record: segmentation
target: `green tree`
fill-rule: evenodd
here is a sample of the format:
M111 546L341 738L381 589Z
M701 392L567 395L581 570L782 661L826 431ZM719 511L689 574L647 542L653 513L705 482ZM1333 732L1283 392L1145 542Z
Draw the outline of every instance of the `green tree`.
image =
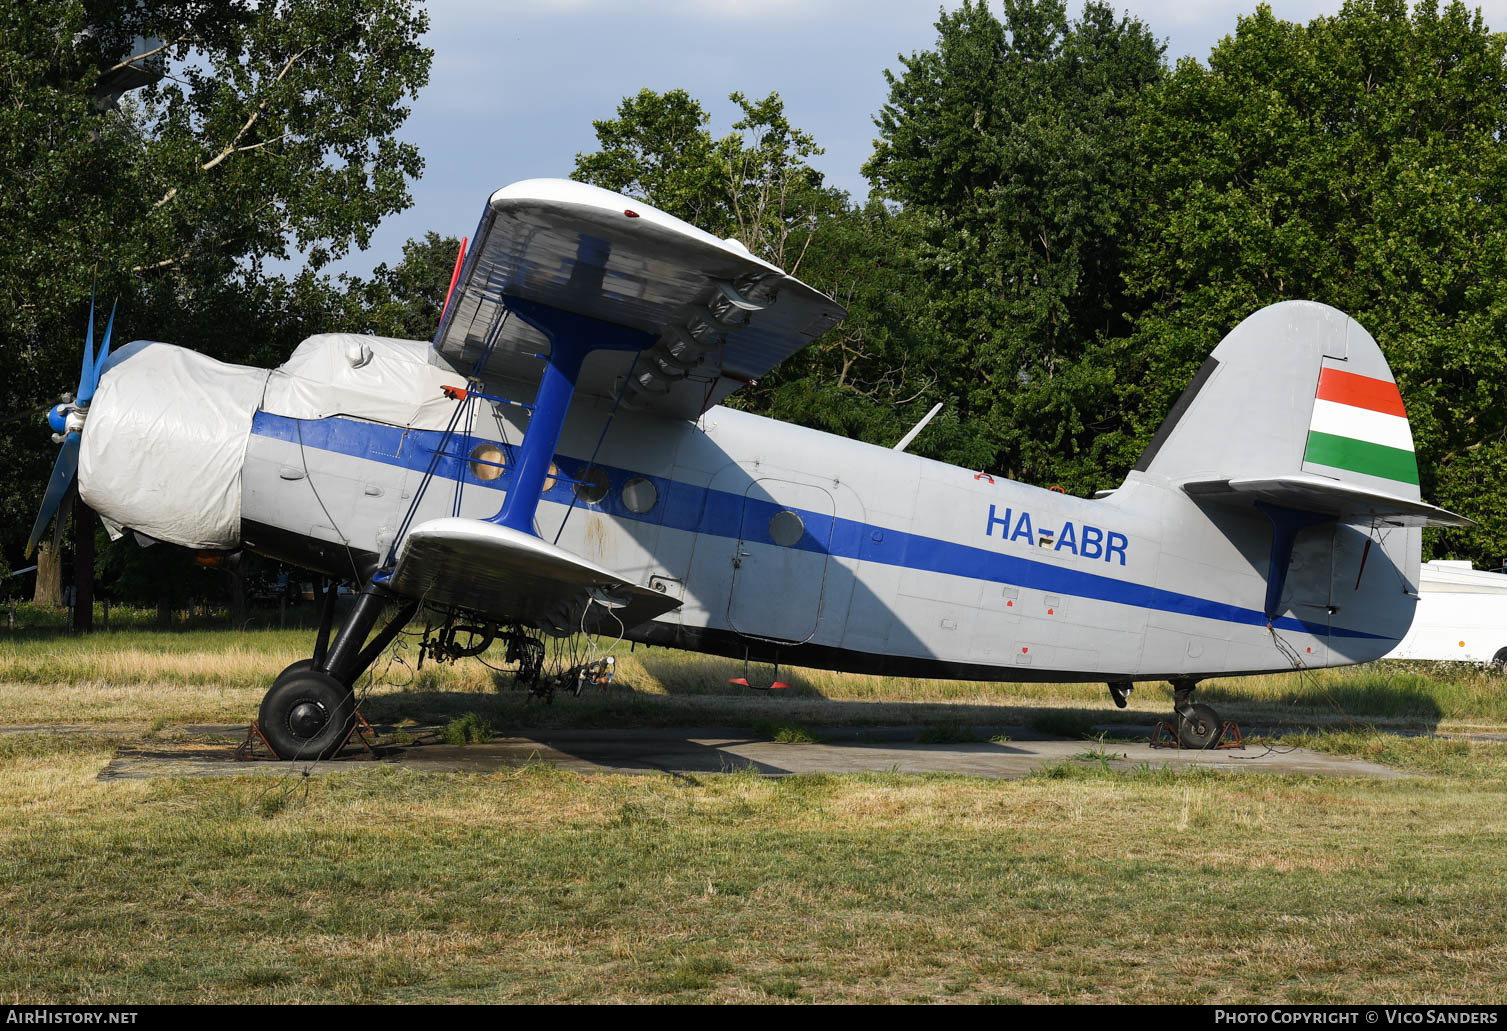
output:
M410 239L404 245L402 258L396 266L378 265L370 280L344 276L340 287L330 287L332 294L344 295L344 309L338 318L331 321L331 327L410 339L431 340L438 328L460 245L459 239L429 231L422 240Z
M1496 563L1507 553L1503 475L1507 454L1507 184L1507 41L1459 3L1410 7L1402 0L1350 0L1339 13L1300 25L1279 20L1265 5L1243 18L1203 64L1186 58L1147 104L1135 135L1147 169L1146 213L1138 234L1128 280L1147 313L1102 359L1120 371L1127 421L1106 447L1127 462L1203 358L1224 334L1258 307L1290 297L1323 301L1351 314L1377 338L1399 382L1409 411L1425 497L1479 519L1479 529L1431 533L1434 549Z
M286 336L320 288L312 279L301 288L265 275L262 262L299 247L316 267L366 241L381 218L409 204L407 184L422 168L416 149L393 135L408 113L406 102L426 82L431 53L418 42L427 18L407 0L270 0L209 4L179 0L37 0L0 7L0 225L0 358L9 373L0 388L9 413L38 413L76 383L91 289L97 286L104 303L120 298L117 339L148 337L173 341L228 360L266 361L286 355ZM18 555L56 450L39 422L0 422L0 450L11 473L0 486L4 551ZM121 66L138 36L162 41L150 59L164 61L166 78L118 97L101 96L100 78Z
M735 228L732 234L751 251L792 274L799 274L806 244L814 237L821 219L844 210L846 197L823 189L823 176L807 163L807 159L824 153L810 134L791 125L778 92L752 103L739 91L728 98L739 105L743 115L733 126L735 133L723 140L714 157L726 171L727 202ZM792 245L798 241L803 245L798 250Z
M1072 21L1060 0L1005 0L1001 19L982 2L967 1L956 11L941 14L936 48L904 57L900 74L888 73L890 98L876 120L881 135L865 171L883 195L901 203L919 230L915 260L930 311L927 323L943 338L940 395L956 404L959 428L937 457L1034 481L1056 481L1085 492L1107 480L1095 443L1114 414L1113 383L1110 373L1086 359L1100 341L1125 333L1130 312L1122 279L1126 238L1142 202L1137 186L1142 163L1128 132L1140 95L1163 76L1162 47L1143 23L1092 2Z
M907 217L876 203L855 207L843 192L829 187L808 161L823 152L812 135L790 123L777 92L754 102L738 91L729 96L741 112L728 134L716 139L709 130L710 119L698 101L678 89L661 95L645 90L621 102L615 119L593 122L601 149L577 156L575 178L638 197L707 231L739 240L752 252L832 295L849 309L845 324L729 400L735 406L879 443L893 443L931 402L927 388L936 383L931 354L913 332L919 313L910 309L908 248L896 246Z
M659 94L646 88L619 103L616 118L593 121L599 149L588 154L578 154L572 178L636 198L707 231L726 237L733 224L728 207L728 184L723 161L717 155L718 146L707 127L711 119L699 103L682 89Z
M822 152L810 134L790 124L778 92L754 102L738 91L729 95L742 113L727 135L715 140L708 128L711 119L699 102L681 89L658 94L646 89L620 102L616 118L593 122L600 149L576 156L575 179L638 198L709 233L738 240L753 253L795 275L800 265L801 251L790 244L809 240L813 226L825 215L843 209L844 196L824 188L822 176L807 161Z
M936 389L942 377L939 367L947 356L936 347L937 334L925 332L926 309L915 304L913 285L918 272L909 259L912 252L907 214L892 210L876 199L862 206L850 205L843 199L792 240L801 249L801 278L832 296L849 311L844 322L777 367L757 383L733 396L740 406L792 422L881 445L893 445L936 400L948 400ZM937 450L957 427L956 412L949 412L932 425L911 450Z

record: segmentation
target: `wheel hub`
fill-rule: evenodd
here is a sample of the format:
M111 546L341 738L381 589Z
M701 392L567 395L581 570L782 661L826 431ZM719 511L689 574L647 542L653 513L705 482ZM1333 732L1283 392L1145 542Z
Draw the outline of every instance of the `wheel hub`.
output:
M312 738L324 727L328 720L328 714L322 706L313 701L303 701L296 704L289 713L288 724L291 731L303 738Z

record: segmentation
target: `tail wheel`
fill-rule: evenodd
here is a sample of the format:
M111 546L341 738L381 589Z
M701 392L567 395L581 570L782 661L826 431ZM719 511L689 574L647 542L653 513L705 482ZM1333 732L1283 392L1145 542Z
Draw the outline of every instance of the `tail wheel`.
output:
M1196 703L1179 712L1178 734L1182 747L1190 749L1205 749L1213 747L1219 735L1221 725L1216 712L1208 705Z
M259 712L258 725L268 742L281 758L291 760L327 759L337 751L349 735L355 720L355 704L353 695L343 684L328 675L312 669L298 669L296 664L277 679L264 697Z

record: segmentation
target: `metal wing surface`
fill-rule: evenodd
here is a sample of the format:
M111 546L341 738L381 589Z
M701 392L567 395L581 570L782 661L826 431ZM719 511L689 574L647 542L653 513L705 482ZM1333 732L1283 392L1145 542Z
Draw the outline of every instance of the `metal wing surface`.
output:
M637 586L627 578L526 533L483 520L450 517L431 520L415 527L403 541L389 586L397 592L437 607L464 607L501 622L542 623L545 629L570 630L578 628L583 612L596 608L609 624L608 607L627 629L679 606L680 602L653 590Z
M1194 499L1226 504L1250 504L1260 501L1296 510L1331 515L1341 522L1362 524L1374 522L1396 526L1471 526L1474 521L1433 505L1310 473L1199 481L1183 483L1183 490Z
M576 392L614 399L622 388L627 406L678 418L693 418L741 386L761 376L840 321L846 311L824 294L751 254L736 241L721 240L645 204L599 188L566 180L536 179L505 186L490 197L434 343L441 354L462 368L469 368L502 318L504 296L513 296L657 335L659 345L640 356L602 351L587 359ZM532 383L539 374L538 354L549 350L545 338L516 317L500 323L488 374Z

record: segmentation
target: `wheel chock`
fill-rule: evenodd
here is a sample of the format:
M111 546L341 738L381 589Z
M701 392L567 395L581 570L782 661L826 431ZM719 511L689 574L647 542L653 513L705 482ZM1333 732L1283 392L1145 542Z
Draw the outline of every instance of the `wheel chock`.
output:
M1175 727L1166 721L1159 721L1154 727L1149 740L1150 748L1185 750ZM1222 721L1219 735L1207 749L1198 750L1245 748L1242 734L1236 721Z

